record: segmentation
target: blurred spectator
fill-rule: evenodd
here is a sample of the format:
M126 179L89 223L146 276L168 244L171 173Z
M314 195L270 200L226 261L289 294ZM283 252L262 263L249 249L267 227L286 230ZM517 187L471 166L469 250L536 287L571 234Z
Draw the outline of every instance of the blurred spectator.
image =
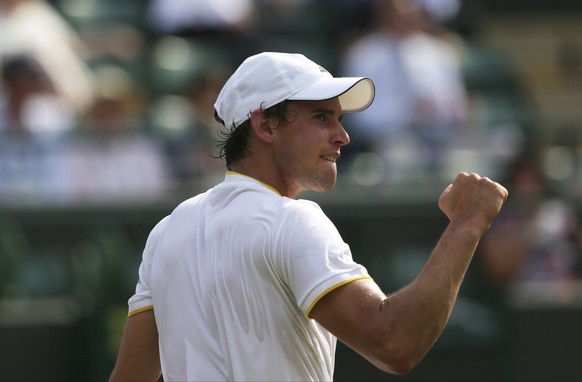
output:
M224 172L224 164L216 158L218 154L217 142L219 138L218 134L222 126L214 118L214 103L221 89L231 72L226 68L216 67L208 68L194 77L186 92L186 96L191 108L191 125L187 134L174 148L174 154L177 161L177 168L182 179L192 181L198 176L215 172Z
M580 229L575 210L563 196L552 192L537 155L527 153L515 159L515 163L509 169L506 182L510 196L498 217L482 240L480 248L480 262L484 273L493 288L499 292L505 292L510 288L524 282L549 282L558 288L564 282L582 279L582 250L580 239Z
M0 84L0 199L1 203L42 202L52 199L58 180L52 176L55 170L55 157L60 138L76 126L78 119L90 106L94 93L92 73L84 63L82 44L73 30L54 8L45 0L0 0L0 60L1 64L0 73L2 80Z
M214 66L207 66L193 73L189 79L185 81L179 95L165 95L157 98L150 109L149 120L152 127L152 133L165 143L167 154L171 161L174 175L183 187L187 187L201 178L218 174L223 175L225 164L215 158L219 155L217 143L218 135L222 126L214 119L214 104L219 92L233 69L214 62Z
M173 188L174 182L169 163L159 142L142 132L142 102L139 90L131 77L122 67L112 64L106 64L94 70L99 84L98 97L78 130L63 143L59 158L60 195L65 201L107 203L107 202L152 201L167 195Z
M83 113L91 103L93 95L93 85L91 73L84 63L83 58L83 46L75 32L54 8L45 0L0 0L0 34L2 41L0 45L0 58L8 56L21 55L30 57L37 62L53 85L56 93L77 113Z
M76 121L74 112L64 100L57 94L53 84L42 68L33 58L26 56L16 56L14 57L4 57L1 69L3 90L0 94L0 133L6 138L33 136L41 138L53 138L73 127Z
M451 33L440 26L444 16L451 17L455 9L452 5L448 13L441 12L437 2L391 0L377 1L371 31L351 43L346 49L341 61L341 74L348 76L357 74L371 77L376 85L376 99L373 105L363 113L346 116L346 124L359 126L352 130L352 141L356 150L377 152L386 159L388 165L396 167L400 164L413 166L415 172L439 170L444 162L446 146L453 135L465 122L468 112L468 108L461 67L461 57Z
M2 77L0 92L0 202L5 203L20 202L33 200L40 201L49 195L54 184L51 168L53 156L60 137L74 126L76 122L73 109L56 94L53 84L37 62L29 56L20 56L10 57L4 56L0 70Z
M221 49L228 53L230 63L237 65L251 53L255 53L256 43L253 33L256 21L256 15L255 0L151 0L148 6L146 27L151 34L153 40L160 39L166 36L179 36L203 45L208 45L214 49Z
M253 16L254 6L254 0L200 0L196 1L184 0L151 0L148 12L152 29L156 32L162 34L182 34L190 32L233 30L233 31L246 29Z

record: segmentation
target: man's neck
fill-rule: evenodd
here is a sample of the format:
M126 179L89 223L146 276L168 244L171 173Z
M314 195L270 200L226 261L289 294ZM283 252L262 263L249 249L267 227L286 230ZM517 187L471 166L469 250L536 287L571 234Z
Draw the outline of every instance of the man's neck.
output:
M232 171L236 172L243 175L251 177L270 187L277 191L280 195L295 199L301 191L294 191L277 170L271 167L259 164L254 161L250 161L248 158L232 165Z

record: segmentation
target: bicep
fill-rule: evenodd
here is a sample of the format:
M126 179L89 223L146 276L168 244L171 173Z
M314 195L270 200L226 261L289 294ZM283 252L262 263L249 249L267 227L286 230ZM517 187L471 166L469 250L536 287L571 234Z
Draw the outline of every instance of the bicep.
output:
M155 318L153 310L149 310L133 315L128 318L119 351L115 367L109 381L156 381L160 378L161 371L158 346L158 335Z
M359 279L337 288L319 300L310 313L310 317L314 319L344 343L365 356L370 353L376 329L378 324L379 313L382 303L387 298L378 285L371 279Z

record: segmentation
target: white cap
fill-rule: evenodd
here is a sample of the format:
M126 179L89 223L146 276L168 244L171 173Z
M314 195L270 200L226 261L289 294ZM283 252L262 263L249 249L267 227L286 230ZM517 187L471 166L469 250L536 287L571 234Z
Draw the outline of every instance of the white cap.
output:
M354 112L364 110L372 103L375 94L374 85L371 79L363 77L341 77L335 78L324 68L300 54L265 52L247 58L238 68L226 83L219 94L214 106L216 111L227 127L239 125L250 117L251 112L258 109L266 109L285 100L324 100L338 97L343 112Z

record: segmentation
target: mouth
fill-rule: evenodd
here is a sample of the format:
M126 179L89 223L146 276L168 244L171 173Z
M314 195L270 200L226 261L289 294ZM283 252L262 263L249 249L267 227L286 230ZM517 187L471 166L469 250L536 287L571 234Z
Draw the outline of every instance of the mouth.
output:
M339 156L335 156L328 155L324 156L321 156L322 159L330 162L335 163L338 157Z

